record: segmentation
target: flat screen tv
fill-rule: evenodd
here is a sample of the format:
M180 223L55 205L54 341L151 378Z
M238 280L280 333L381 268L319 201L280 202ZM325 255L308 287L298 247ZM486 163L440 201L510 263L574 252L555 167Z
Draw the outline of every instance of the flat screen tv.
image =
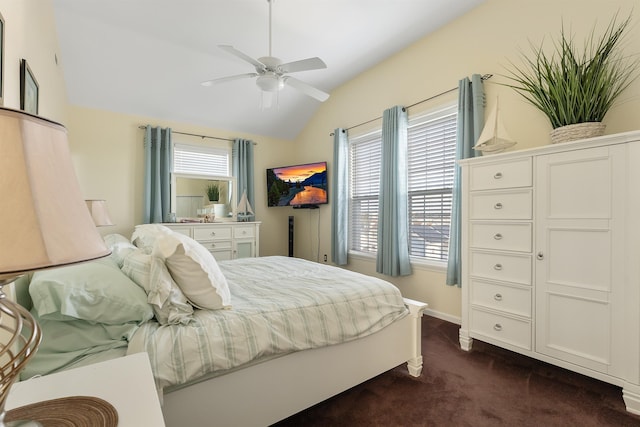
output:
M278 206L291 206L295 208L317 208L319 205L328 203L327 162L318 162L290 166L271 168L266 170L267 186L267 199L269 207Z

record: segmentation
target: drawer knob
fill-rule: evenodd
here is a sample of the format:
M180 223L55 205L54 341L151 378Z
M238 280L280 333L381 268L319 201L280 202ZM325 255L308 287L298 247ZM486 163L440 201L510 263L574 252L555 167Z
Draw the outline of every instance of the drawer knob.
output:
M210 234L211 236L215 236L216 234L213 230Z
M499 202L494 205L494 209L498 210L503 208L503 207L502 203Z
M501 294L500 293L496 293L494 296L494 300L498 301L502 301L503 298Z
M537 259L540 260L544 260L544 254L541 252L540 251L537 255Z
M504 175L500 172L496 172L498 173L494 174L494 179L501 179L503 176Z
M502 325L497 323L497 324L494 325L493 328L495 331L502 331Z
M498 264L495 264L493 268L498 271L502 270L502 266L499 262Z
M501 233L497 233L494 235L494 239L497 240L501 240L503 237Z

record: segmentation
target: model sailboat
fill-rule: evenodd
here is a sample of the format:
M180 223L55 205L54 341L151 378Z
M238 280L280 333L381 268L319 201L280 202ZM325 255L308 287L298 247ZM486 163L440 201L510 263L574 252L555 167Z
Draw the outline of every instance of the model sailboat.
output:
M240 200L237 207L237 220L241 222L245 222L249 220L249 218L255 214L247 198L246 190L244 190Z
M473 149L489 154L498 153L516 144L516 141L513 140L507 132L499 116L499 102L498 99L490 113L488 118L477 142Z

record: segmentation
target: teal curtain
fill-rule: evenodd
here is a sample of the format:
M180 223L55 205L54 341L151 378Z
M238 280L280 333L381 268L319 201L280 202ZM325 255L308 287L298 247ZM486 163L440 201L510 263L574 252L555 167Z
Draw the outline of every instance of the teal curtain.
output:
M172 134L170 128L163 129L159 127L152 127L147 125L145 129L144 144L144 157L145 165L144 169L143 210L143 223L160 223L166 221L171 208L170 173L171 175L173 150L172 143Z
M338 265L347 265L348 241L348 139L347 130L339 128L334 130L333 178L331 189L331 212L332 216L331 229L332 237L331 256L332 262Z
M255 213L254 170L254 145L253 141L238 138L234 140L232 152L232 171L237 183L236 202L237 204L240 200L244 191L246 191L247 199ZM255 215L248 215L245 219L250 221L255 219Z
M483 84L480 74L474 74L470 80L466 77L459 82L456 154L456 161L475 156L475 151L471 148L475 145L484 125L484 112L485 98ZM452 200L452 211L449 244L446 284L461 286L461 172L460 167L456 162Z
M407 128L408 122L406 110L399 105L384 111L382 130L382 148L381 189L379 197L378 218L377 257L376 272L391 276L401 276L411 274L411 269L409 255L408 230L408 190L407 167Z

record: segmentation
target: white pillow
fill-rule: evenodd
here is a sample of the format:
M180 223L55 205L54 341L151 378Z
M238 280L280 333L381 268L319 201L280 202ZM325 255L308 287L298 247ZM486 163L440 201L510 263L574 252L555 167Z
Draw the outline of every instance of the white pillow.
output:
M227 282L212 254L203 246L194 240L179 233L172 233L159 236L156 240L152 254L165 261L167 267L171 275L182 291L191 303L198 308L215 309L230 308L231 299Z
M136 225L130 241L137 247L143 249L148 253L152 252L156 239L160 236L173 233L173 231L167 227L160 224L140 224L142 225Z
M137 250L137 247L130 242L127 238L119 234L109 234L102 237L108 247L111 251L111 257L115 260L118 265L118 267L122 267L123 262L126 255L132 251Z
M186 297L171 277L163 261L153 257L139 248L127 255L123 263L122 272L138 285L144 289L147 295L147 301L152 308L158 322L163 325L174 324L188 324L192 320L193 308L188 302Z

